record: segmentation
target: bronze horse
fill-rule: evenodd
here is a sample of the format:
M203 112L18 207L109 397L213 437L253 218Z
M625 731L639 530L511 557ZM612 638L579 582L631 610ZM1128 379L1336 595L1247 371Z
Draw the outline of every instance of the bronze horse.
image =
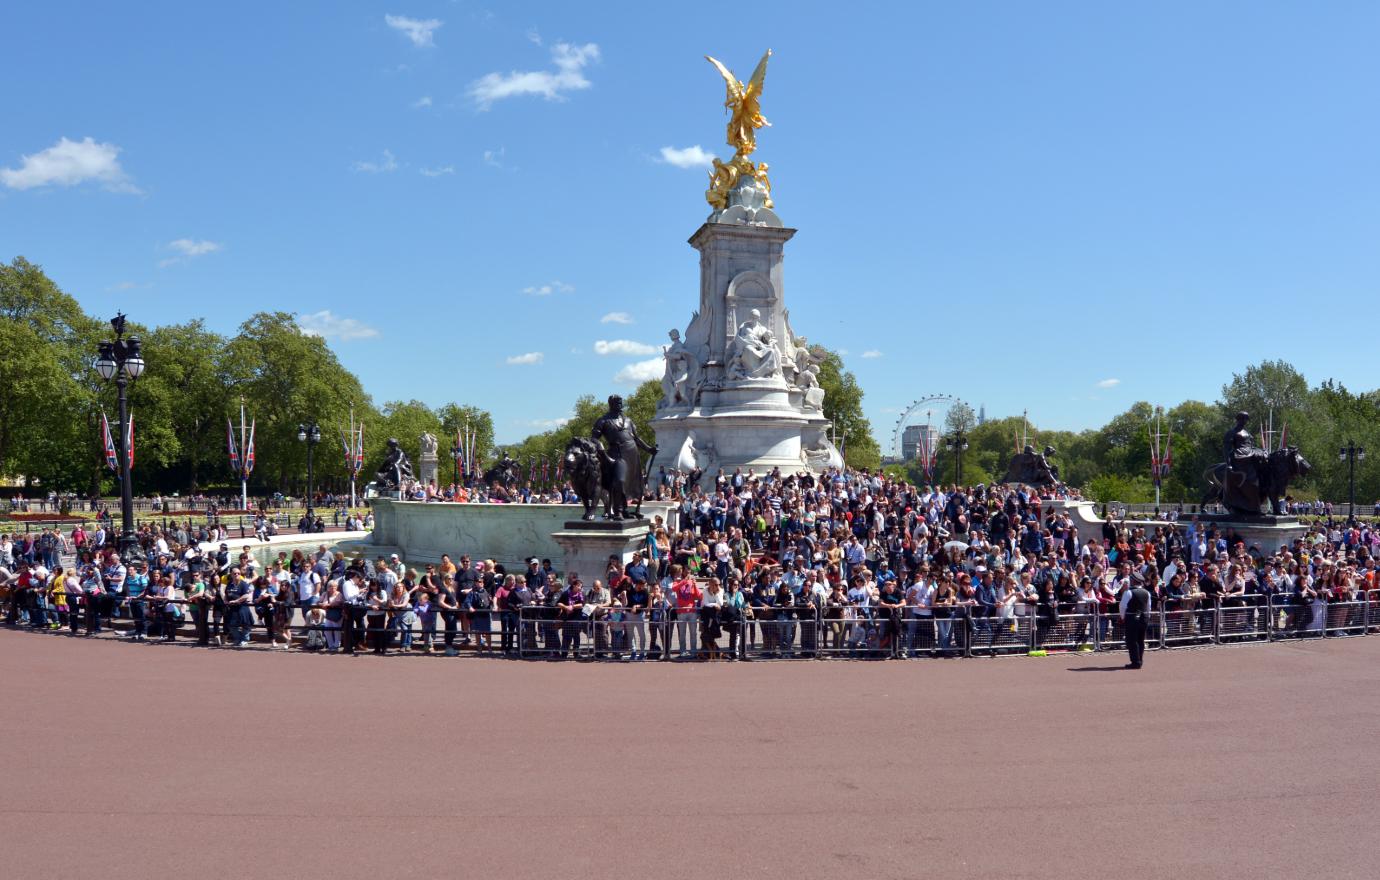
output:
M1292 479L1307 475L1311 470L1311 465L1302 455L1295 445L1271 452L1260 473L1255 476L1239 470L1232 470L1230 492L1224 487L1227 465L1220 462L1204 472L1204 479L1209 487L1201 503L1221 503L1234 512L1249 515L1259 515L1261 503L1268 503L1272 514L1280 515L1284 513L1283 500ZM1233 498L1240 498L1242 503L1230 503Z

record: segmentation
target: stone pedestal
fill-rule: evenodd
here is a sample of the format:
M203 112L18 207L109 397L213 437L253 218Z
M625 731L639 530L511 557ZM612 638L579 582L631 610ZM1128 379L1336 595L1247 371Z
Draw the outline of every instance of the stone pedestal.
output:
M639 520L616 522L575 520L566 522L563 529L553 532L550 537L562 548L563 556L559 570L563 578L572 573L578 574L585 585L590 585L596 579L603 580L609 556L616 556L624 563L629 561L632 553L645 547L651 520Z
M438 459L434 453L428 453L424 451L419 457L418 461L417 480L424 485L433 484L438 485Z
M551 535L580 514L581 506L569 504L498 504L398 501L380 498L373 501L375 525L366 554L370 558L397 552L408 565L422 566L427 563L440 563L443 553L455 560L466 553L477 559L492 559L505 565L510 572L523 572L528 557L559 559L563 550ZM659 515L666 521L675 505L670 502L643 502L642 511L650 519L642 525L644 532L651 517Z
M1262 515L1252 518L1221 514L1197 514L1200 528L1214 527L1226 534L1230 529L1243 539L1248 549L1256 545L1263 554L1273 553L1282 546L1291 546L1294 541L1303 537L1307 530L1294 516ZM1042 502L1043 511L1053 510L1068 513L1079 534L1080 541L1101 540L1104 520L1097 515L1098 505L1093 501L1046 500ZM1191 524L1195 515L1188 515L1176 521L1127 519L1128 526L1150 530L1161 526L1184 530Z
M733 210L715 213L689 240L700 253L701 283L699 304L682 341L673 334L663 386L664 398L652 423L661 451L656 464L687 471L699 466L711 477L718 469L766 472L778 466L785 474L841 466L843 460L829 438L830 425L822 413L823 395L816 378L817 368L805 338L794 335L784 303L783 248L796 231L782 226L774 213L764 209L755 215Z
M1261 553L1269 555L1282 547L1290 548L1295 540L1302 539L1308 530L1295 516L1264 514L1252 517L1233 514L1197 514L1200 528L1213 527L1225 534L1233 532L1242 539L1248 549L1258 546Z

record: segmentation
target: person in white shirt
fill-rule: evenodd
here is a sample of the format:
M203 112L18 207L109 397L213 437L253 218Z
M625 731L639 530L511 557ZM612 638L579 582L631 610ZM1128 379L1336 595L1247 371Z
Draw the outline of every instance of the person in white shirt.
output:
M905 622L905 631L902 647L902 656L908 657L916 654L915 646L920 639L925 638L933 639L934 633L931 627L933 616L932 606L935 589L935 585L928 572L928 566L922 563L915 573L905 592L905 603L908 618Z

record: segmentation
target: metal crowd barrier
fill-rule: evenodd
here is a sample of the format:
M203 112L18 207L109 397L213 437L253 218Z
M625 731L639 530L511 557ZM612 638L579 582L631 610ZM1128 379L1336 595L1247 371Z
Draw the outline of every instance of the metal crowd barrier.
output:
M820 622L814 607L794 607L788 608L753 608L755 617L746 621L741 657L751 660L787 659L813 659L818 655L819 647Z
M1115 651L1124 647L1124 627L1115 608L1040 615L1027 605L1010 617L975 615L971 606L953 610L953 617L912 615L913 608L852 609L853 617L823 618L814 608L754 609L757 617L742 622L735 656L745 659L868 659L980 655L1041 649ZM467 629L455 628L454 640L488 635L490 655L504 655L504 626L508 627L511 654L528 659L700 659L706 652L698 613L676 617L674 611L650 612L635 617L618 608L596 616L559 617L554 608L526 605L505 622L504 611L491 611L487 630L481 630L483 617L469 616ZM1191 607L1165 602L1151 612L1147 649L1249 641L1360 636L1380 631L1380 589L1350 600L1296 604L1290 595L1255 596ZM7 596L3 609L9 622L33 615L72 632L132 627L141 617L149 638L161 637L166 626L176 638L197 638L203 630L212 638L227 634L225 609L180 598L166 600L74 592L66 595L66 611L47 603L40 609L27 597ZM362 606L344 606L342 623L311 624L297 604L275 603L271 613L266 605L250 603L251 619L245 628L254 642L272 641L274 636L303 639L315 632L337 635L342 649L367 650L383 644L390 648L425 644L424 633L438 649L445 641L444 617L437 611L433 629L426 630L419 615L370 615ZM722 657L729 653L729 626L724 623L715 648ZM162 606L179 607L183 612L172 619L159 611Z

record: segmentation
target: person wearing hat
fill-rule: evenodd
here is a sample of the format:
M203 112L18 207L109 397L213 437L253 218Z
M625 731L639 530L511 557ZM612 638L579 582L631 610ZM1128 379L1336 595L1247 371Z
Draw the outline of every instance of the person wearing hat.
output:
M1124 668L1140 669L1142 665L1151 606L1151 595L1142 582L1135 582L1122 591L1119 606L1120 615L1125 633L1125 640L1130 662Z

